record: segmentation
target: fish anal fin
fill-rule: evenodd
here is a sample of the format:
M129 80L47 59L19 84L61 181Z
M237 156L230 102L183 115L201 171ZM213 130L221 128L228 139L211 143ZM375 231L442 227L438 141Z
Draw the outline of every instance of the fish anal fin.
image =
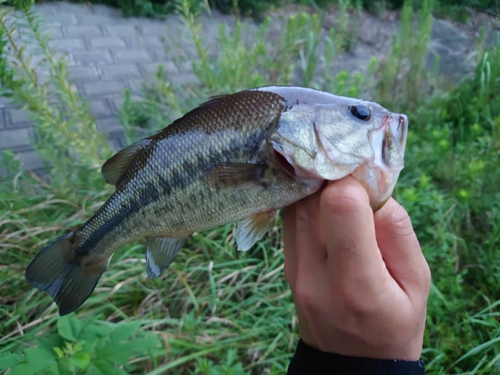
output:
M236 232L236 240L239 251L248 251L258 240L262 238L267 231L271 227L277 210L272 210L258 213L250 216L240 221L238 224Z
M28 267L25 274L27 282L40 289L47 292L51 295L58 306L60 315L65 315L72 312L82 305L92 292L102 274L106 268L106 261L102 264L85 263L81 257L75 255L75 249L77 245L71 243L71 239L73 231L48 245L39 252Z
M184 245L189 236L187 237L179 238L167 238L159 237L147 239L146 262L146 271L149 278L152 279L159 277L170 265Z
M103 164L101 171L105 181L110 184L116 186L118 182L128 168L139 152L148 146L151 141L147 138L135 143L121 150Z
M262 185L262 176L267 166L264 164L240 163L221 163L212 167L205 172L203 176L204 180L217 186L221 186L231 188L241 188L250 185Z

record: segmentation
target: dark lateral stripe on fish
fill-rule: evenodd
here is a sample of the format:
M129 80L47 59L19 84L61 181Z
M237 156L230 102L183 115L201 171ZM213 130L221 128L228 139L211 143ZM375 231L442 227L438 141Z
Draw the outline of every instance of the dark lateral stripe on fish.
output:
M208 165L216 165L220 159L220 155L214 153L213 155L203 155L198 156L193 160L186 161L181 165L168 171L168 176L156 175L157 180L153 183L145 185L138 196L131 200L119 202L112 202L121 207L112 217L104 223L96 224L97 229L92 231L89 236L79 247L79 254L86 254L94 248L104 236L110 233L113 229L119 227L128 218L136 214L142 210L147 210L150 205L158 206L158 214L166 209L173 209L170 202L164 199L165 196L169 196L174 191L184 190L188 185L197 182L197 176L185 172L188 171L200 171L207 167L207 156L209 156ZM235 149L242 149L245 145L241 141L234 144ZM262 138L262 134L256 132L251 138L253 139ZM186 208L189 209L189 204L185 201ZM161 201L162 205L157 204ZM162 192L158 191L162 188Z
M88 223L93 227L83 231L82 236L86 239L79 245L78 253L83 255L93 250L104 237L120 226L129 218L141 211L145 212L151 209L159 214L163 211L173 209L172 202L164 199L165 196L170 196L173 192L182 190L192 183L196 183L197 173L193 174L192 171L202 172L206 168L217 164L226 159L228 153L233 157L240 153L242 154L255 149L257 144L261 143L264 139L269 127L273 126L279 119L279 113L282 108L281 96L267 92L253 91L239 94L249 96L255 99L249 101L253 104L246 109L249 113L254 110L254 106L264 102L269 109L269 101L272 101L271 107L276 107L275 120L269 121L273 116L267 111L251 115L259 117L253 133L248 134L240 139L236 138L228 138L226 146L219 149L213 145L206 154L198 155L193 159L185 161L176 167L170 168L163 175L157 171L151 171L155 176L155 180L146 185L135 197L113 202L116 206L115 210L110 210L113 214L111 218L104 223L95 222L91 224L92 218ZM207 120L203 121L204 112L198 108L175 121L169 127L149 138L152 139L161 140L173 134L180 135L190 131L189 123L200 121L207 124ZM138 178L139 174L145 170L149 169L148 160L157 147L165 147L157 143L134 160L126 175L120 179L120 185L126 185L128 181ZM225 111L233 111L232 106L240 99L233 96L215 98L210 102L210 106L218 104L223 106ZM245 112L239 127L249 130L247 121L249 114ZM189 202L183 202L185 209L189 209ZM116 190L122 190L119 185Z

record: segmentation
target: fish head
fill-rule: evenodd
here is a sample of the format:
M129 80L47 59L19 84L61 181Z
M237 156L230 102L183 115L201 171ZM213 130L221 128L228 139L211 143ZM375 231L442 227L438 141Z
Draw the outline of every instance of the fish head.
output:
M370 204L374 210L381 208L391 195L404 164L404 155L407 135L408 119L404 114L392 113L376 103L357 99L331 95L331 100L316 105L297 101L297 105L285 108L275 128L268 138L274 152L274 158L293 178L304 180L312 179L331 180L338 180L350 174L364 186L370 198Z

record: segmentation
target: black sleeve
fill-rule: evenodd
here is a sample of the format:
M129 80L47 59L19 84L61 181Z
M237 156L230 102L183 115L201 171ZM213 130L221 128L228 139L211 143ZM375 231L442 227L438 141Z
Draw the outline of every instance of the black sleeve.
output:
M345 375L421 375L425 374L424 364L422 360L416 361L392 360L386 360L346 356L341 355L334 353L328 353L312 348L300 340L297 347L296 352L290 363L288 370L287 375L330 375L334 374Z

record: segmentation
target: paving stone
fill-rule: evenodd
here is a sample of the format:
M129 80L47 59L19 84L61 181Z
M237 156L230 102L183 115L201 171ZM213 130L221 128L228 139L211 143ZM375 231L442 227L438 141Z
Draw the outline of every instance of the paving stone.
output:
M96 123L99 130L104 133L108 133L123 132L123 128L119 122L118 118L116 117L111 117L107 118L101 118L96 120Z
M125 100L126 99L122 96L118 97L108 98L110 106L113 113L118 111L122 109ZM131 97L131 101L144 101L144 96L136 95L135 96L132 92Z
M101 96L113 94L123 93L125 88L123 82L113 81L97 81L99 82L85 83L84 82L83 86L85 93L89 96Z
M17 128L15 129L5 129L0 131L0 149L10 148L9 149L17 147L29 145L33 137L32 129L28 128Z
M77 4L61 2L59 2L54 5L57 7L56 13L67 13L88 14L93 14L93 7L87 4Z
M121 17L117 14L113 15L109 14L98 14L94 13L89 15L78 15L78 20L80 25L97 26L102 25L121 24L127 21Z
M131 92L136 94L138 93L142 93L144 90L144 80L140 79L141 80L132 80L128 81L127 85Z
M98 117L109 116L111 113L109 106L106 99L102 100L94 100L90 101L90 111L93 116Z
M121 150L124 146L122 144L120 137L116 137L116 136L113 138L108 138L108 139L107 143L110 145L113 150L117 151Z
M60 26L68 26L77 25L77 18L75 14L47 14L42 16L44 20L47 25ZM37 10L38 12L38 8L37 6Z
M117 112L123 108L124 101L125 101L124 97L117 97L115 98L111 98L110 101L112 109L113 112ZM133 99L133 95L132 98L130 99Z
M159 61L159 62L168 60L172 58L173 56L173 54L168 53L165 49L165 47L160 47L162 48L152 48L150 51L153 61Z
M136 48L152 47L159 48L163 48L164 44L163 39L165 38L158 36L137 36L135 37L127 37L126 40L128 46L133 49Z
M151 35L162 36L166 35L168 30L167 28L167 24L166 22L162 22L151 20L154 22L141 22L142 32L143 35ZM175 23L174 18L169 18L168 23L169 21L169 27L175 26L171 23Z
M200 62L198 61L184 60L186 61L178 62L176 66L181 73L191 73L193 70L193 64L198 64L198 66Z
M10 104L10 100L9 98L3 97L0 96L0 108L2 108L8 106Z
M133 78L138 78L142 76L136 64L124 64L122 65L118 65L102 66L100 69L105 79L111 79L124 78L128 79Z
M61 39L57 40L53 40L49 41L49 46L54 49L58 51L69 52L86 50L86 46L83 39Z
M25 52L30 55L41 55L43 54L43 50L40 46L33 44L29 43L31 44L27 44L23 47L25 47Z
M160 65L163 65L164 72L168 75L169 74L176 74L180 73L175 63L171 61L165 61L163 62L155 62L151 63L141 64L141 69L145 74L150 75L156 75L158 71Z
M7 126L5 114L3 109L0 109L0 129L2 129L6 127Z
M44 28L44 34L48 36L52 39L59 39L64 38L63 32L61 27L57 26L50 26L52 27L48 27Z
M173 84L176 85L182 85L198 83L198 78L192 73L188 74L186 73L184 74L172 75L168 76L169 81Z
M113 59L111 55L108 51L87 51L85 52L77 52L73 54L76 63L84 65L96 65L108 63L112 63Z
M119 37L134 36L135 36L141 33L140 32L137 28L136 25L130 24L126 24L122 25L107 25L103 26L103 29L107 31L107 35L112 36L121 36Z
M93 49L110 48L126 48L127 46L124 39L119 37L102 37L98 38L90 38L89 41L89 47Z
M42 169L44 166L43 162L35 151L31 149L30 149L26 151L21 151L17 153L19 157L24 164L25 168L31 170Z
M149 52L145 50L137 49L135 50L128 50L116 51L115 53L115 57L117 62L143 62L152 61L152 58Z
M100 27L98 26L67 26L63 28L64 32L67 37L91 37L102 36L102 32Z
M29 113L27 110L21 109L12 108L9 112L10 112L10 117L12 125L13 124L25 123L30 121Z
M122 11L118 9L109 6L98 4L92 4L92 9L94 14L105 15L107 15L117 17L122 17ZM128 22L128 19L125 19L125 22Z
M68 70L68 75L70 79L77 80L77 81L82 80L98 80L99 76L96 67L92 66L77 66L73 67L69 67Z
M56 10L52 3L43 3L41 4L37 4L35 8L36 12L40 14L44 17L54 15L56 12Z

